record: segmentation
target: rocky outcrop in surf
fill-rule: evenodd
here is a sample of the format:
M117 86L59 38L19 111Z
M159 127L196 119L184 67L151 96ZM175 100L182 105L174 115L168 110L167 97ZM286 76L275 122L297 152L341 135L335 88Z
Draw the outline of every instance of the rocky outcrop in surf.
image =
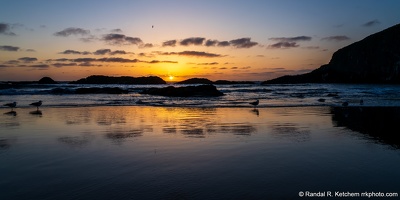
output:
M193 86L179 87L170 86L162 88L152 88L144 90L139 94L146 94L163 96L174 97L191 97L195 96L202 97L213 97L222 96L223 94L222 92L218 91L216 87L213 85L201 85L197 86Z
M164 80L159 77L155 76L143 77L135 77L125 76L117 77L98 75L93 75L86 78L78 79L80 80L69 82L72 84L167 84Z

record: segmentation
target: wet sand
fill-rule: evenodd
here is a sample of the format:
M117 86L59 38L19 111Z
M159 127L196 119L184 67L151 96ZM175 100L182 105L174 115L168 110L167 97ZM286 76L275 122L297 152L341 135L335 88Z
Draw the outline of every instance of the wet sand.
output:
M114 106L97 107L43 107L38 111L34 108L17 108L14 113L7 109L0 109L0 194L7 199L229 199L297 198L300 191L399 192L400 162L399 137L394 129L400 118L400 108L311 107L245 108L197 108Z

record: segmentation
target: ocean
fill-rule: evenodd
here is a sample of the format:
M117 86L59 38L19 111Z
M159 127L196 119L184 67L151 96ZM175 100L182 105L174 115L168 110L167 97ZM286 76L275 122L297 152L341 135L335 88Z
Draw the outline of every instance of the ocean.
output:
M139 94L142 90L154 87L159 88L167 85L82 85L64 83L55 85L24 84L13 87L8 86L0 90L0 103L17 102L17 107L26 107L32 102L41 100L43 103L43 107L52 106L85 106L122 105L180 107L250 107L249 102L259 99L261 104L257 107L302 106L336 106L340 105L344 102L348 102L350 107L360 105L360 100L363 100L363 106L400 106L400 85L351 84L285 84L271 85L251 84L216 85L217 89L225 94L220 97L167 97ZM77 88L89 88L91 87L118 87L129 91L129 94L73 94ZM189 86L187 85L180 85L168 84L176 87Z

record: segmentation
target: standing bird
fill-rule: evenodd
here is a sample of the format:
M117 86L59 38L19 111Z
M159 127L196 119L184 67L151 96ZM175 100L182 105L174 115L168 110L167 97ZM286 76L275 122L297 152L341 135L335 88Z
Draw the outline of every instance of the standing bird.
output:
M38 102L31 103L30 105L38 107L37 108L38 111L39 106L43 105L42 104L42 101L38 101Z
M259 100L257 99L256 101L248 103L254 106L254 108L259 104Z
M15 108L17 103L15 102L11 103L8 103L3 105L11 108L12 108L12 112L14 107Z

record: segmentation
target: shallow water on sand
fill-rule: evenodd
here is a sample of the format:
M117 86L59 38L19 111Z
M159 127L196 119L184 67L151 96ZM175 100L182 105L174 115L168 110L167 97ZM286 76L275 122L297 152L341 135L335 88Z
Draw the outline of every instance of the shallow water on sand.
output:
M292 107L260 108L256 110L249 108L196 108L116 106L62 108L52 107L42 108L39 112L32 108L20 108L13 112L0 108L0 199L240 199L297 198L300 191L381 192L400 192L400 170L400 151L397 137L391 138L395 132L389 132L399 117L399 109L375 110L368 108ZM376 129L364 129L367 125L383 117L382 121L372 124Z

